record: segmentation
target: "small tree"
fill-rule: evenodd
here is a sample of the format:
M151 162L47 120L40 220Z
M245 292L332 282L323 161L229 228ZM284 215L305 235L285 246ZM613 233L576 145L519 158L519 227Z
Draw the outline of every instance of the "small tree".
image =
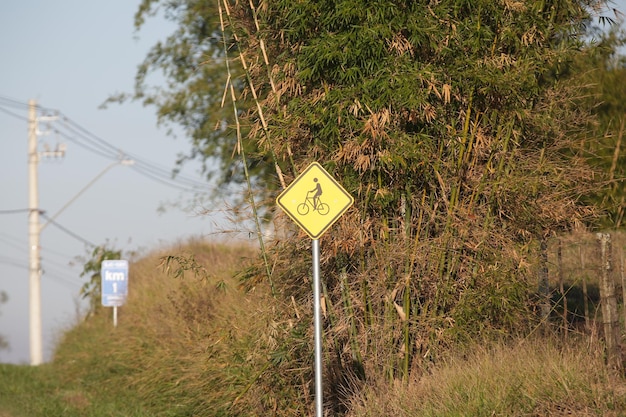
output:
M90 257L85 263L82 271L80 277L88 277L88 281L83 284L80 291L82 298L89 300L89 309L88 314L94 314L101 305L101 266L103 261L108 260L114 260L121 259L122 251L107 247L105 244L94 248L90 255Z

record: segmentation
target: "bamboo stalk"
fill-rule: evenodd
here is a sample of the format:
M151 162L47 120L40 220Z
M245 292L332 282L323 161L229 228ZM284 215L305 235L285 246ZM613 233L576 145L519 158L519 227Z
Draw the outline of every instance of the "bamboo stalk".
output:
M279 105L279 97L278 93L273 77L264 40L261 38L259 38L259 44L262 52L264 63L266 67L268 80L269 80L271 88L276 100L276 104ZM258 20L258 16L256 8L253 3L253 0L249 0L250 8L251 8L254 21L257 33L260 33L260 25ZM287 151L292 170L293 175L296 176L297 175L297 171L289 143L287 145ZM274 160L277 160L274 154ZM284 183L281 183L284 189Z
M412 193L410 184L407 183L405 193L405 205L404 220L405 224L404 233L408 251L407 262L405 265L405 288L403 296L403 306L406 316L403 326L404 350L405 350L403 368L404 371L403 376L405 382L409 380L409 368L412 355L412 338L410 332L410 326L412 314L411 301L411 292L412 286L411 279L413 271L413 267L415 260L416 252L409 243L413 234L412 221L413 216ZM419 229L421 225L422 214L420 213L416 231L415 246L419 241Z
M242 64L246 77L249 86L255 103L264 134L268 143L268 147L272 156L277 176L283 189L285 189L286 185L282 171L278 163L278 160L273 147L269 131L268 125L264 116L263 110L257 95L256 89L252 80L248 66L242 51L240 48L239 54L239 58ZM234 28L227 0L223 0L223 3L230 26ZM220 5L220 20L222 23L222 31L225 39L225 34L221 10L221 2ZM239 43L239 37L233 29L233 36L236 42Z
M542 238L540 242L540 258L539 281L539 294L541 301L541 307L542 323L547 324L551 309L550 305L548 269L548 247L546 238Z
M625 196L622 196L620 200L620 204L618 206L617 213L617 217L615 223L615 228L618 229L622 226L621 225L624 216Z
M225 29L221 4L218 0L218 6L220 17L221 31L222 29L226 67L228 75L228 81L231 98L233 106L233 112L236 125L237 147L242 158L242 162L251 206L252 209L260 247L270 286L272 295L275 296L276 294L266 249L265 246L257 209L249 173L246 155L242 142L241 128L237 108L237 100L232 82L231 72L228 59Z
M462 134L462 139L461 148L457 162L457 167L460 168L462 164L464 157L464 152L466 148L466 144L469 131L471 117L472 107L472 93L470 93L469 100L466 112L464 124Z
M409 379L409 369L411 354L411 350L410 321L411 314L410 285L411 281L410 278L410 274L406 274L405 281L405 285L403 297L403 307L405 314L405 318L403 322L403 337L404 347L403 370L403 380L408 383Z
M495 169L495 179L494 184L491 188L488 207L490 208L484 217L483 224L483 230L489 230L492 221L492 217L497 214L493 214L491 207L493 207L500 188L501 179L505 170L505 164L509 163L514 152L514 146L510 146L511 138L513 134L513 122L511 121L502 127L498 125L497 134L498 138L502 137L503 139L502 150L501 155L498 156L497 165ZM486 176L489 170L487 169Z
M353 358L359 365L363 365L363 359L358 345L357 330L354 312L350 298L347 279L347 274L344 267L340 274L340 278L343 301L345 311L350 324L350 342Z
M278 100L276 87L271 72L269 61L266 50L264 40L259 38L260 47L263 54L264 62L266 66L267 70L267 74L272 90ZM258 19L257 11L252 0L249 0L249 3L256 29L257 33L261 32L260 31L260 27Z
M322 305L323 311L325 318L327 318L329 322L330 328L335 328L337 320L335 311L329 295L327 286L325 280L321 280L322 294L324 301Z
M625 128L625 122L622 118L621 122L617 140L615 147L611 166L609 172L609 180L612 181L615 176L615 172L619 158L620 153L621 149L621 144Z
M625 128L625 121L622 117L620 125L617 142L615 146L612 162L609 173L609 180L612 182L615 176L615 172L618 162L621 150L621 144ZM622 195L620 203L617 210L615 221L615 227L619 228L623 219L624 210L623 207L624 200L624 196Z

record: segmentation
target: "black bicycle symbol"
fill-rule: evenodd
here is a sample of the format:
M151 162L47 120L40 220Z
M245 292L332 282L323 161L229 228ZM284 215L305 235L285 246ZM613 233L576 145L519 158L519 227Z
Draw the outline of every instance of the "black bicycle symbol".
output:
M330 209L329 205L325 203L321 202L320 197L315 195L315 190L307 192L307 196L304 202L298 205L297 208L298 213L303 216L308 214L311 208L316 211L321 215L325 215L329 213Z

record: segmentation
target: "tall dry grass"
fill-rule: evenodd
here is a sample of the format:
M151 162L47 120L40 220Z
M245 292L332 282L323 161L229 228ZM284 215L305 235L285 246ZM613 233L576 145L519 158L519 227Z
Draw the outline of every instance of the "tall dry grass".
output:
M80 383L88 392L114 396L127 392L139 398L146 410L154 415L234 416L239 415L263 415L267 408L268 394L247 395L269 364L271 323L276 305L270 302L270 296L259 287L251 296L240 289L236 273L258 256L258 250L244 245L223 245L194 240L186 244L157 251L129 265L129 296L126 304L119 308L118 328L113 328L110 309L100 308L96 313L65 336L55 356L55 362L64 381L69 384Z
M216 244L198 240L158 250L130 264L130 294L127 304L119 309L119 327L113 328L110 309L99 308L94 315L66 334L55 356L54 371L59 375L61 388L92 404L130 404L127 415L182 416L313 416L313 344L312 303L306 259L293 259L294 273L301 273L300 291L286 302L271 295L269 285L258 285L253 289L241 290L241 271L259 262L258 248ZM515 341L447 345L448 349L435 353L420 348L420 361L413 362L410 378L399 379L386 370L404 365L405 356L397 347L404 340L406 328L398 317L403 296L386 300L386 314L377 314L385 306L367 307L379 294L372 282L369 291L343 276L338 283L324 282L324 359L325 409L333 415L364 416L589 416L594 415L619 416L626 407L626 386L623 379L607 372L601 345L572 336L564 347L560 338L545 337ZM434 316L409 324L435 327L440 324ZM331 284L344 291L331 296ZM353 296L358 290L367 293L361 300Z
M407 384L396 383L391 385L381 377L373 379L366 389L356 396L351 405L350 417L383 416L407 417L422 416L521 416L623 416L626 411L626 385L622 379L610 374L603 363L601 347L581 341L562 347L555 340L547 339L527 340L513 344L503 344L475 345L470 349L454 353L428 374L412 380Z

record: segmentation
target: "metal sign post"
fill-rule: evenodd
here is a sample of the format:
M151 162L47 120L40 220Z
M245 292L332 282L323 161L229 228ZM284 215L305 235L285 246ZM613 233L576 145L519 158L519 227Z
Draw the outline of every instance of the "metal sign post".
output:
M314 308L315 398L316 417L323 417L322 347L321 298L320 257L319 238L353 203L353 197L319 164L315 162L310 165L277 197L277 204L312 239L313 287Z
M320 278L319 255L319 240L315 238L312 242L313 284L314 300L314 332L315 368L315 401L316 417L323 417L323 397L322 368L322 335L321 312Z

